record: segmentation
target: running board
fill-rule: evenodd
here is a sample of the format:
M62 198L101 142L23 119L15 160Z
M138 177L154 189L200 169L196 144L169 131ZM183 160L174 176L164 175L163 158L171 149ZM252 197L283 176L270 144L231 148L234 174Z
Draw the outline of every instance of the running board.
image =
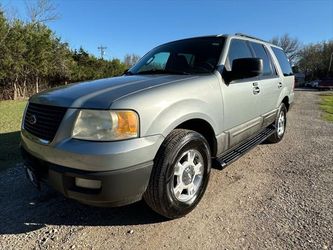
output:
M221 170L225 168L228 165L235 161L243 155L245 154L257 145L261 143L266 140L269 136L273 134L276 130L274 126L269 126L258 134L242 143L238 146L230 151L216 158L216 163L214 167L219 169Z

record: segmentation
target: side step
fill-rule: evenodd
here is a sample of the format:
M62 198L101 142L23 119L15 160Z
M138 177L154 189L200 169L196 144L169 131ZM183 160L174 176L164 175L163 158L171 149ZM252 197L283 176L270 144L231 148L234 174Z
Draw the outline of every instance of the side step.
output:
M270 126L265 129L258 134L242 143L229 151L226 153L216 158L216 162L215 167L221 170L225 168L228 165L235 161L243 155L262 142L275 132L275 130L276 130L274 126Z

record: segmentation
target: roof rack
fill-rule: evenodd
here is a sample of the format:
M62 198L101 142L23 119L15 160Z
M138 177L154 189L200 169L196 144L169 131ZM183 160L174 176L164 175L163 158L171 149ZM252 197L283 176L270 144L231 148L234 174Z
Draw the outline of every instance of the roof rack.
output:
M262 39L256 37L241 33L235 33L235 35L249 38L257 40L268 43L268 42Z

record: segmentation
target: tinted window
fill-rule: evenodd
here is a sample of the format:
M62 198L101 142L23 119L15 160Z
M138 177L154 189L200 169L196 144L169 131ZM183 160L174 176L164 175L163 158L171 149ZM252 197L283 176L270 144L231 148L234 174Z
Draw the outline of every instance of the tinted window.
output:
M249 47L247 44L247 42L243 40L233 39L231 42L229 49L226 66L228 70L232 70L232 66L233 60L241 58L251 58L253 57Z
M170 55L170 53L166 52L160 52L162 53L158 53L149 58L145 65L141 68L142 71L155 70L164 70L166 65L166 63Z
M260 58L263 59L263 76L269 76L273 75L273 69L271 60L262 44L255 43L251 42L251 45L254 51L255 55L256 58Z
M186 59L188 64L192 66L194 65L195 58L196 57L192 54L179 53L178 55L180 56L184 56Z
M129 70L128 74L199 74L201 73L206 74L214 71L216 66L218 63L224 42L224 38L220 37L204 37L200 38L194 38L177 41L165 44L155 48L149 52L136 64Z
M273 47L272 48L272 49L275 55L276 56L282 70L284 76L288 76L293 75L292 69L288 59L283 50Z

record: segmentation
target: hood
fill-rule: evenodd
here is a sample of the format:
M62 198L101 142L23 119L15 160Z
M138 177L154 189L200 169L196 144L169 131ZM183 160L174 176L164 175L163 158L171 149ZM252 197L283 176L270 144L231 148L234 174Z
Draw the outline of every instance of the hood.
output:
M72 108L108 109L114 101L130 94L159 86L192 78L197 78L197 76L185 75L136 75L132 76L123 76L98 80L71 84L48 90L35 95L30 98L30 102L48 105Z

